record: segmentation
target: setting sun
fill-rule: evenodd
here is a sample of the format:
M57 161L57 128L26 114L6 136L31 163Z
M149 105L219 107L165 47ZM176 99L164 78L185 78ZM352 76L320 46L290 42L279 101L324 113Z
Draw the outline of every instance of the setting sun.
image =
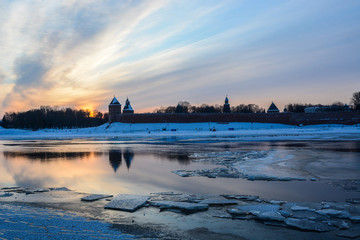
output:
M90 116L89 114L90 117L94 117L94 110L93 105L84 105L86 106L81 106L80 109L86 111L86 112L90 112Z

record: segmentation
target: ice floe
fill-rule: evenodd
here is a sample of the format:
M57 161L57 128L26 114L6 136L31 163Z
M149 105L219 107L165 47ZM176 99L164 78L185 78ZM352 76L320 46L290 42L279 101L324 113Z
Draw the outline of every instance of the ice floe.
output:
M0 192L0 197L8 197L13 196L13 194L8 192Z
M212 216L218 218L228 218L236 220L255 220L264 224L297 229L302 231L325 232L334 231L333 235L350 238L357 237L360 229L360 204L352 202L289 202L271 199L262 199L257 196L236 194L232 195L201 195L170 192L161 192L159 193L153 193L148 196L144 196L120 194L115 197L108 203L100 201L96 203L83 203L86 207L92 204L109 209L120 210L129 212L133 212L142 207L158 208L162 211L165 210L174 212L185 215L199 212L208 211L207 216ZM53 201L58 203L61 198L71 199L71 191L63 192L59 192L51 190L52 188L37 191L31 190L35 193L28 195L25 193L32 189L13 187L14 188L3 188L0 192L0 202L30 202ZM112 195L98 194L91 194L87 195L74 193L78 203L80 203L79 199L93 200L110 197ZM144 215L148 209L143 208Z
M120 194L115 197L107 204L105 205L105 209L111 209L125 211L129 212L133 212L142 207L143 207L150 198L151 197L146 196L132 195L124 194Z
M230 211L231 214L240 214L238 215L252 214L254 215L266 212L272 212L277 211L281 208L280 207L279 205L267 204L248 204L250 205L246 205L238 206Z
M330 226L326 223L322 222L317 222L309 220L303 219L292 218L288 218L284 221L286 225L297 228L303 230L321 232L325 232L330 231L335 229L334 227Z
M253 201L259 199L259 196L247 195L221 195L224 197L228 199L235 199L245 201Z
M347 231L343 231L339 233L336 234L337 236L353 239L359 238L360 236L360 229L356 229L356 230Z
M280 212L276 211L273 211L269 212L261 212L257 214L256 213L257 218L265 221L281 221L281 222L285 220L286 219Z
M94 194L81 198L82 201L94 201L106 198L113 197L113 195L99 194Z
M211 199L206 199L199 202L201 204L208 204L210 206L227 205L234 205L238 204L238 201L225 199L213 199L209 198Z
M204 211L208 209L209 207L209 205L208 204L196 203L178 202L170 201L151 201L150 204L152 206L158 207L162 210L166 210L179 211L179 212L187 214L188 213L193 213L199 211Z

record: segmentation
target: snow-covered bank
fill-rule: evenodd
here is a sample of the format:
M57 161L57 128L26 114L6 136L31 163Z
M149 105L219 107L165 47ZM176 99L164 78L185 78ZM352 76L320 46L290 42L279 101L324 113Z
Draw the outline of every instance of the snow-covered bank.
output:
M140 123L136 124L121 123L105 124L98 127L90 128L68 129L46 129L34 131L29 130L9 129L0 128L0 140L33 139L62 139L85 138L111 138L134 137L140 138L143 137L161 137L176 136L184 138L191 138L196 137L203 138L210 137L215 140L217 137L219 140L230 137L234 140L329 140L360 140L360 125L315 125L302 127L279 124L257 123L243 123L236 122L227 124L219 123L154 123L144 124Z

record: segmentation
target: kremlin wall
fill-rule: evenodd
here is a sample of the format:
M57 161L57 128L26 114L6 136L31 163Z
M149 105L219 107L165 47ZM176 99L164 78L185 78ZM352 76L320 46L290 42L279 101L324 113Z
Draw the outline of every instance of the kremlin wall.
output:
M280 112L273 102L266 113L235 113L225 112L230 106L226 97L224 107L224 113L153 113L135 114L129 100L127 99L122 113L121 111L121 105L115 96L109 105L109 123L115 122L130 123L184 123L207 122L227 123L232 122L243 122L266 123L276 123L299 126L304 125L329 124L344 124L349 125L360 124L360 112L353 112L349 111L343 112L322 112L300 113Z

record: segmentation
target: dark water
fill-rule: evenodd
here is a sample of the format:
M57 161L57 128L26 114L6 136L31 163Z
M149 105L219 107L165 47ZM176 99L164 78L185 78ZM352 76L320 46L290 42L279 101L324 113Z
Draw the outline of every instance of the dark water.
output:
M312 141L300 142L296 141L268 142L233 142L229 141L217 142L210 139L199 141L193 140L157 139L150 141L86 141L82 140L44 141L0 141L0 186L41 187L66 187L80 192L117 194L121 193L140 194L148 194L152 192L169 191L199 194L243 194L258 195L263 198L297 201L318 201L325 200L342 201L348 198L360 198L359 186L360 176L360 141ZM288 182L272 181L249 181L245 179L238 179L193 177L183 178L176 175L170 171L181 169L190 170L220 167L205 163L192 161L194 153L226 152L246 151L270 151L282 155L292 155L298 172L309 172L317 176L319 181L292 181Z

